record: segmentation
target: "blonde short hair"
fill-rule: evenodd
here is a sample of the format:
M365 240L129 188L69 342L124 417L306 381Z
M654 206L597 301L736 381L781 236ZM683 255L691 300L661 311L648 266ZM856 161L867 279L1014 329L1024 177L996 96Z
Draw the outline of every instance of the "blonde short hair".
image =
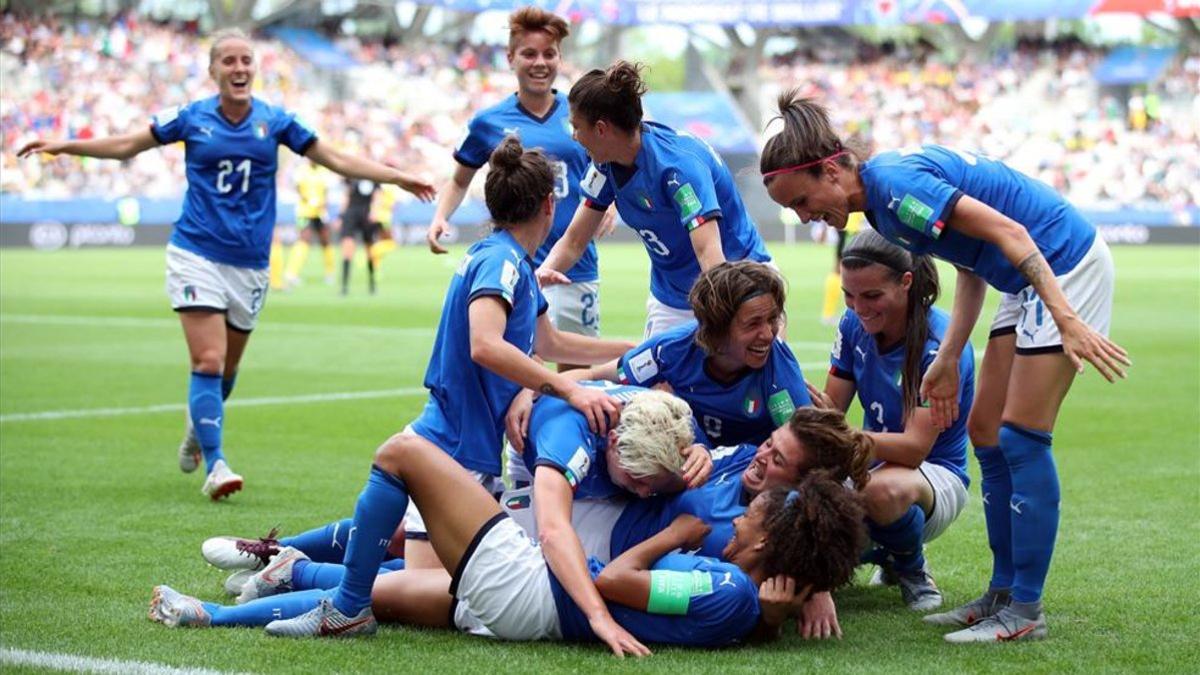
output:
M239 39L248 43L251 47L252 51L254 50L254 43L250 37L246 32L239 28L234 27L222 29L213 34L209 52L209 67L211 68L217 57L217 50L222 42L232 39Z
M616 449L620 466L633 476L639 478L649 477L665 471L680 475L684 459L680 450L695 442L691 410L685 401L661 391L652 390L636 394L624 407L616 431L617 436Z

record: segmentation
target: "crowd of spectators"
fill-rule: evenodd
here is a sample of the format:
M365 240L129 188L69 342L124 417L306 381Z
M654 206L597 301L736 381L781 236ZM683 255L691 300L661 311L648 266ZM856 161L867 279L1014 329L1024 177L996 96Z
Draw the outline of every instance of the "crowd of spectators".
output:
M980 150L1052 185L1078 204L1165 205L1175 208L1200 204L1200 141L1200 55L1177 59L1166 74L1148 88L1123 91L1100 89L1090 73L1104 53L1077 43L1027 44L984 58L965 57L948 64L932 49L870 46L811 46L761 63L763 110L769 111L778 92L793 85L827 103L845 131L857 133L882 149L930 142ZM216 93L207 73L208 41L189 25L163 25L126 15L108 23L31 22L0 14L0 135L0 190L30 197L63 198L78 195L175 197L185 184L181 146L144 153L126 163L62 157L46 162L16 160L14 150L35 136L90 137L120 133L148 123L153 112ZM452 151L471 113L516 90L500 45L438 44L415 47L338 38L337 45L362 65L334 73L321 71L279 41L258 37L259 70L256 94L299 113L326 140L441 180L453 171ZM288 159L281 164L282 196L289 199L290 172L298 160Z
M1164 75L1150 85L1126 90L1098 87L1092 74L1105 52L1071 41L1056 43L1022 43L1014 49L979 59L968 55L949 64L936 50L900 47L885 49L864 45L849 48L834 45L780 55L762 64L763 110L771 111L777 93L793 86L826 103L842 129L881 149L935 143L982 151L1050 184L1078 205L1167 206L1174 209L1200 204L1200 81L1200 57L1194 53L1175 60Z

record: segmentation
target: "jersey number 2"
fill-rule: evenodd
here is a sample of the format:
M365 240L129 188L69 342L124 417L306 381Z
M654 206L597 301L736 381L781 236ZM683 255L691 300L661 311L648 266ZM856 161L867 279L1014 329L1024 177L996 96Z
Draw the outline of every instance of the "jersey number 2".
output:
M244 159L235 166L232 160L225 159L218 163L219 172L217 176L216 185L219 192L223 194L227 193L234 189L234 186L226 182L226 178L232 173L236 171L242 173L241 187L241 192L245 194L248 190L251 170L251 161L248 159Z

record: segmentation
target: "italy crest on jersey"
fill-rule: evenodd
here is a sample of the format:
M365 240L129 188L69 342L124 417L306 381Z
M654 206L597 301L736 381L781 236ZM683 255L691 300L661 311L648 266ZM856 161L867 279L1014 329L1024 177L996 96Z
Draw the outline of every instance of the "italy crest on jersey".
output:
M268 128L267 123L263 121L259 121L254 126L254 131L256 138L262 140L267 138L268 134Z

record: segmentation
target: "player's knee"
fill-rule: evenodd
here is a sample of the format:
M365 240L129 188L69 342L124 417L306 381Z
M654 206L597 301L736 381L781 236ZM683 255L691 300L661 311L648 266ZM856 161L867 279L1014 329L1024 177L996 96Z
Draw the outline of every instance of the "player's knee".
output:
M979 414L973 409L966 422L966 428L970 441L974 447L997 445L1000 423L1000 417L992 418L984 414Z
M915 501L911 489L901 481L891 480L886 476L874 476L862 490L862 496L869 518L877 523L884 524L891 522L901 515Z
M405 457L408 452L410 444L406 442L406 436L402 434L395 434L376 449L374 460L374 464L397 476L400 469L405 463Z
M198 350L192 354L191 359L192 371L210 375L219 375L223 373L225 354L224 350L220 348L214 347Z

